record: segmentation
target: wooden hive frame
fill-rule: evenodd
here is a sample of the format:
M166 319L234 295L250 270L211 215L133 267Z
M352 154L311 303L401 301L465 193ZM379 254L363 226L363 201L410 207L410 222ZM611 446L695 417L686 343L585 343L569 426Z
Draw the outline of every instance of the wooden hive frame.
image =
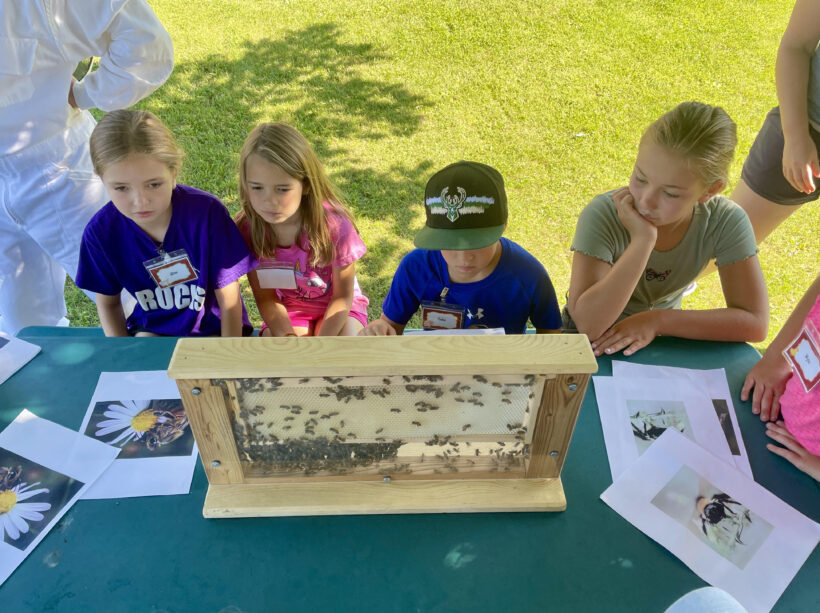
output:
M178 341L167 373L178 385L209 482L203 515L213 517L435 512L558 511L567 508L560 475L590 375L598 368L585 335L525 335L509 336L438 336L287 338L186 338ZM505 405L477 401L481 391L455 398L459 390L472 388L461 380L501 395L492 398L524 397L526 425L510 422L501 436L497 424L484 432L461 419L453 434L421 441L414 432L456 422L468 409L485 421L500 421ZM450 389L440 408L423 400L408 406L386 441L373 426L390 411L400 414L399 401L384 397L389 394L432 399ZM317 394L323 403L335 403L336 410L324 412L281 401L289 393ZM296 457L295 447L317 450L321 441L325 453L305 463ZM345 426L345 418L362 424L358 436L330 425ZM341 448L346 455L341 469L326 459ZM378 395L348 404L347 394L365 398L366 390ZM262 459L290 452L294 457L267 461ZM265 416L276 415L277 425L269 421L266 434ZM383 389L373 386L374 380L392 385ZM407 457L397 455L405 449L417 449ZM386 450L370 457L363 450ZM335 432L332 440L315 432ZM296 424L298 434L283 434ZM521 412L522 401L508 410ZM354 408L357 402L377 410ZM245 406L262 398L265 405Z

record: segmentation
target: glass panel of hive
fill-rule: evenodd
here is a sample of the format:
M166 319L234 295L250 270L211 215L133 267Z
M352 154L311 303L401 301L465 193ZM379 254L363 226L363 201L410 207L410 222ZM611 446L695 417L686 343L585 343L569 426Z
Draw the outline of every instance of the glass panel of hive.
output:
M460 473L523 473L546 376L526 375L428 375L369 377L320 377L212 380L213 384L221 386L232 400L235 412L230 416L236 445L246 478L289 478L317 475L332 476L355 475L438 475Z

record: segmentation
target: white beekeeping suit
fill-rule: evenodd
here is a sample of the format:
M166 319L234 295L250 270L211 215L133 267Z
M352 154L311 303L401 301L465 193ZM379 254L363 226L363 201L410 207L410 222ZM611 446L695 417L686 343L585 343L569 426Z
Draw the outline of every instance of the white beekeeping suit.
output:
M154 91L169 77L173 67L172 40L145 0L0 0L0 331L13 334L26 325L55 325L64 320L66 309L63 294L66 273L75 276L83 228L94 213L108 201L101 181L93 173L87 142L95 123L87 109L93 107L108 111L128 107ZM92 56L100 57L99 67L72 87L77 108L68 105L73 70L82 59Z

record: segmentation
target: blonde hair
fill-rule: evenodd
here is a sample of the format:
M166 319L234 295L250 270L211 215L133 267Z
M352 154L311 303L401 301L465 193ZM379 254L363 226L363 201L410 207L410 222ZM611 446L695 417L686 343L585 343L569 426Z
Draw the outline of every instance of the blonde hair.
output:
M311 146L300 132L287 124L277 122L259 124L250 132L241 149L239 163L239 192L242 209L236 217L237 224L247 220L252 247L257 256L274 258L277 241L274 227L259 216L254 210L250 203L246 164L249 156L255 154L280 168L290 176L303 184L303 191L300 209L302 227L307 235L310 251L311 265L329 266L335 258L335 249L328 225L324 203L328 203L334 211L353 223L353 219L340 194L328 176Z
M170 130L151 112L142 110L116 110L104 115L96 125L90 137L90 154L95 173L101 177L108 166L121 161L130 155L141 154L149 156L164 164L175 174L181 169L184 152L177 144Z
M684 157L690 164L690 168L706 186L710 186L719 180L725 184L728 180L728 170L734 158L735 148L737 144L736 125L723 108L693 101L682 103L666 113L648 127L642 138L642 142L649 137L656 143L664 146Z

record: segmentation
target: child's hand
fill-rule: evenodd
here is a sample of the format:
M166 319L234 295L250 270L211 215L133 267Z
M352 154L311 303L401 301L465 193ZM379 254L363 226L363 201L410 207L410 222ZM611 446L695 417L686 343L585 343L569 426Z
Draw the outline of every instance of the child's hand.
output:
M358 332L358 336L392 336L397 335L397 331L384 319L380 318L371 322L364 328Z
M594 354L599 356L605 353L609 355L622 350L625 356L630 356L640 349L648 345L658 334L658 320L660 316L658 311L645 311L628 317L612 326L598 338L591 343Z
M799 191L808 194L815 191L814 177L820 177L820 164L817 149L807 130L797 137L790 138L785 140L782 161L783 175L792 186Z
M745 401L749 400L749 392L754 388L752 399L752 410L754 414L760 414L761 421L777 421L779 414L779 398L785 390L786 384L792 373L790 366L781 354L775 353L770 356L766 355L749 371L741 391L741 400Z
M820 482L820 456L814 455L805 449L786 428L782 420L775 423L767 422L767 436L784 446L782 447L770 443L766 445L770 451L786 459L796 467Z
M657 228L637 211L634 198L630 192L628 187L623 187L614 192L612 197L619 219L629 233L632 240L645 240L650 241L654 244L657 237Z

